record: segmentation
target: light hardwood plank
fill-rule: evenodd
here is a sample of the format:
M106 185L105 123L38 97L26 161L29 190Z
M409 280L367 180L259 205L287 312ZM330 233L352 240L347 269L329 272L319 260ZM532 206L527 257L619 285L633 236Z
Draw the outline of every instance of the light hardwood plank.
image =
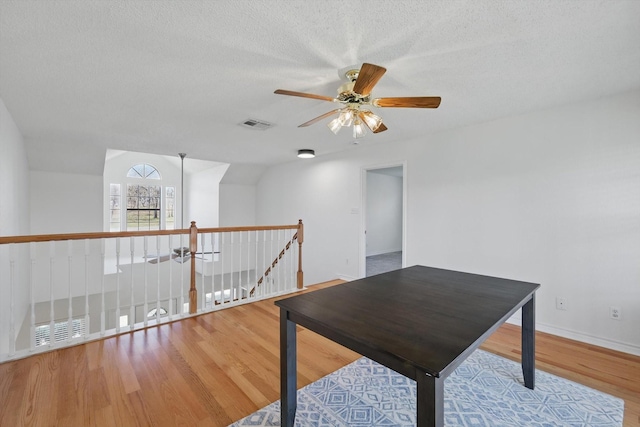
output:
M0 364L0 425L15 426L37 425L130 426L226 426L279 398L279 310L272 299L207 314L70 348L37 355L21 360ZM538 332L536 346L537 368L625 399L625 427L640 426L640 358ZM357 359L359 355L298 326L298 387L302 387ZM513 325L503 325L481 348L514 360L520 361L520 329ZM306 292L342 283L335 281L311 287Z

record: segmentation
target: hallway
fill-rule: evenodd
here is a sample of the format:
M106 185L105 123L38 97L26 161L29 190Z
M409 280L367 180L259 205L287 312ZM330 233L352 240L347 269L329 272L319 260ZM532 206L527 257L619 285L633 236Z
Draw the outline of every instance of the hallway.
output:
M396 251L398 252L393 252L366 257L366 275L367 277L402 268L402 251Z

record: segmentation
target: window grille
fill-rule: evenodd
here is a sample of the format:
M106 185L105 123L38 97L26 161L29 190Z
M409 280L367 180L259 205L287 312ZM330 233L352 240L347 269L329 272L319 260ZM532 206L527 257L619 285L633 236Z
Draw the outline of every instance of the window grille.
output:
M132 178L157 179L161 179L159 172L156 168L148 164L138 164L129 169L128 174L127 172L127 177Z
M50 326L47 322L46 324L35 325L35 347L51 344L50 330ZM54 342L66 341L69 337L69 332L68 328L69 324L68 320L54 323ZM84 318L79 318L75 319L72 319L72 331L71 338L78 338L83 336L86 327Z
M153 308L155 309L150 310L147 315L147 318L152 318L156 317L158 311L157 308ZM163 307L160 307L160 316L162 317L168 315L168 314L167 310Z

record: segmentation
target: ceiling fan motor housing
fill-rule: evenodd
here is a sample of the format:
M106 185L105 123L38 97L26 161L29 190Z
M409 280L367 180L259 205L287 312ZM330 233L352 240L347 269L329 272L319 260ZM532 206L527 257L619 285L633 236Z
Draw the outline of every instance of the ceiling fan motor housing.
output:
M370 95L363 96L353 91L355 80L344 84L339 87L337 91L338 95L336 99L340 102L344 104L358 104L358 105L370 103Z

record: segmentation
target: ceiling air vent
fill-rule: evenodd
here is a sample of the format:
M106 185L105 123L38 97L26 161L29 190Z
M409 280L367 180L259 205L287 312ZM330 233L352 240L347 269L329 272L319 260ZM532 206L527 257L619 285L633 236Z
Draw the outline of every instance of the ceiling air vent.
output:
M259 130L264 130L268 129L274 125L268 122L255 119L248 119L239 124L244 127Z

